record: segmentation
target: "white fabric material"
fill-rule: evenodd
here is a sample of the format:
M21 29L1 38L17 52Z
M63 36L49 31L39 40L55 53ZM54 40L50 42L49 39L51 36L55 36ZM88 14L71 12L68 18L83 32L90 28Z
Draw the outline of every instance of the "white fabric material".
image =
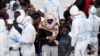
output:
M8 47L7 43L8 45L8 42L7 35L5 23L3 19L0 19L0 56L6 56L8 53L8 49L9 51Z
M71 7L70 13L71 13L71 15L74 15L74 14L79 14L79 15L76 15L74 16L74 19L72 23L71 36L72 36L72 42L71 42L71 46L74 46L75 47L75 55L74 56L86 56L88 54L86 53L86 49L88 44L88 38L87 37L89 36L87 34L89 33L87 32L87 20L86 20L86 17L83 12L78 10L78 8L75 5ZM77 8L75 9L75 8ZM74 8L73 7L74 7ZM72 9L73 9L73 10ZM72 12L72 13L71 13ZM74 13L75 12L75 13Z
M26 23L27 22L31 23L32 25L32 18L30 16L26 16L23 20L22 24Z
M76 5L72 5L74 6L70 8L70 13L72 21L73 19L74 21L75 17L77 17L78 14L79 16L80 12L77 6Z
M16 11L19 11L21 14L17 19L18 26L23 29L22 22L24 20L25 16L25 11L21 9L20 9Z
M17 18L17 23L22 23L23 19L24 21L25 15L25 11L21 9L18 9L20 10L16 10L18 11L22 14Z
M89 17L88 21L89 27L87 28L90 28L89 35L90 33L90 40L89 40L91 45L93 45L93 49L97 52L95 52L95 56L98 56L98 37L97 36L99 31L100 21L99 21L97 16L96 15L96 8L93 6L92 6L89 11Z
M32 24L28 21L27 22L27 18L23 19L26 20L24 24L24 27L22 31L22 35L20 39L21 45L21 50L22 56L35 56L35 48L34 43L36 35L36 31Z
M12 19L14 22L14 12L16 11L13 11L13 6L15 2L16 4L16 1L11 1L10 4L10 9L7 10L8 16L9 14L9 19Z
M19 50L20 44L19 42L17 43L12 39L17 37L20 38L21 36L21 34L14 28L16 27L12 27L10 31L8 36L9 38L9 47L13 47L13 50L10 51L10 55L13 56L20 56Z
M7 22L7 24L13 24L13 20L12 19L8 19Z

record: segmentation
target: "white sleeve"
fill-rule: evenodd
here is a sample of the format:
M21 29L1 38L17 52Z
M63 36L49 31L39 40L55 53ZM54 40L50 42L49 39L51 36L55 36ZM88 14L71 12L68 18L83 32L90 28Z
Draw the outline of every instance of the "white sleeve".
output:
M72 34L71 46L75 46L76 42L77 42L77 38L79 33L79 25L77 21L73 21L72 24L71 34Z
M35 29L31 28L27 28L27 29L23 34L22 32L22 36L20 40L18 40L22 43L27 43L25 44L34 43L36 35Z

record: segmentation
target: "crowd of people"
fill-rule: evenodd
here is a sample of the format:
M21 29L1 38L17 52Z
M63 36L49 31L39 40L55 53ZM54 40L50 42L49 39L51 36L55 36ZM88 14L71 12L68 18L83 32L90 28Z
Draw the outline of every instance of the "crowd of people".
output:
M43 9L37 10L34 5L31 4L30 0L0 0L0 56L86 56L90 55L99 56L100 48L100 28L100 0L77 0L71 5L70 5L63 13L61 9L59 0L45 0Z

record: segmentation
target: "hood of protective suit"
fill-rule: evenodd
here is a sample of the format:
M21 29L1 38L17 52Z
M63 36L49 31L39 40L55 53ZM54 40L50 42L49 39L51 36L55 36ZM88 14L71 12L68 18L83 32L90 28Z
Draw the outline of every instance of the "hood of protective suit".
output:
M25 15L25 11L21 9L20 9L16 11L19 11L21 15L19 17L18 15L17 22L18 23L22 24L23 19L24 21Z
M97 10L96 10L95 6L92 6L89 10L89 18L94 17L92 16L96 15Z
M22 24L23 24L27 23L25 22L32 23L32 18L30 16L26 16L23 21Z
M70 9L70 10L71 19L73 20L78 17L80 16L80 12L77 6L73 5Z
M16 3L16 1L11 1L10 4L10 9L14 8L13 7L14 3Z

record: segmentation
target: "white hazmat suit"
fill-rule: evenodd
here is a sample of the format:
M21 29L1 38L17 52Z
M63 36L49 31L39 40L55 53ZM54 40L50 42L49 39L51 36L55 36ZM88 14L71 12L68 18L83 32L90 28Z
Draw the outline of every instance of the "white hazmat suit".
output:
M87 23L85 15L82 11L78 11L80 10L76 7L78 6L73 5L70 10L70 13L73 19L74 19L72 23L72 27L71 32L72 39L71 46L75 47L75 52L74 56L86 56L86 49L88 44L87 31L87 26L86 28L87 24Z
M7 41L8 43L8 41L6 28L5 23L3 19L0 19L0 56L7 56L9 52L8 50L9 50L7 43L8 45Z
M95 56L98 56L98 37L97 36L99 31L100 21L99 21L97 16L96 15L96 10L95 6L92 6L89 11L89 18L87 19L88 21L90 32L89 30L90 38L90 43L93 47L93 49L95 52Z
M34 43L36 35L36 33L35 29L30 21L30 18L26 17L23 19L21 19L22 20L24 21L22 23L24 27L22 31L22 35L20 39L19 40L21 44L21 50L22 56L35 56L35 48ZM18 19L19 21L20 19ZM20 21L20 22L21 22L22 21Z
M10 56L20 56L19 48L20 46L20 44L17 40L16 42L17 38L20 38L21 36L21 35L18 31L18 29L17 31L13 25L11 29L10 29L8 37L9 37L9 48L12 48L12 50L10 50ZM13 20L12 19L8 19L7 22L7 24L13 24Z

